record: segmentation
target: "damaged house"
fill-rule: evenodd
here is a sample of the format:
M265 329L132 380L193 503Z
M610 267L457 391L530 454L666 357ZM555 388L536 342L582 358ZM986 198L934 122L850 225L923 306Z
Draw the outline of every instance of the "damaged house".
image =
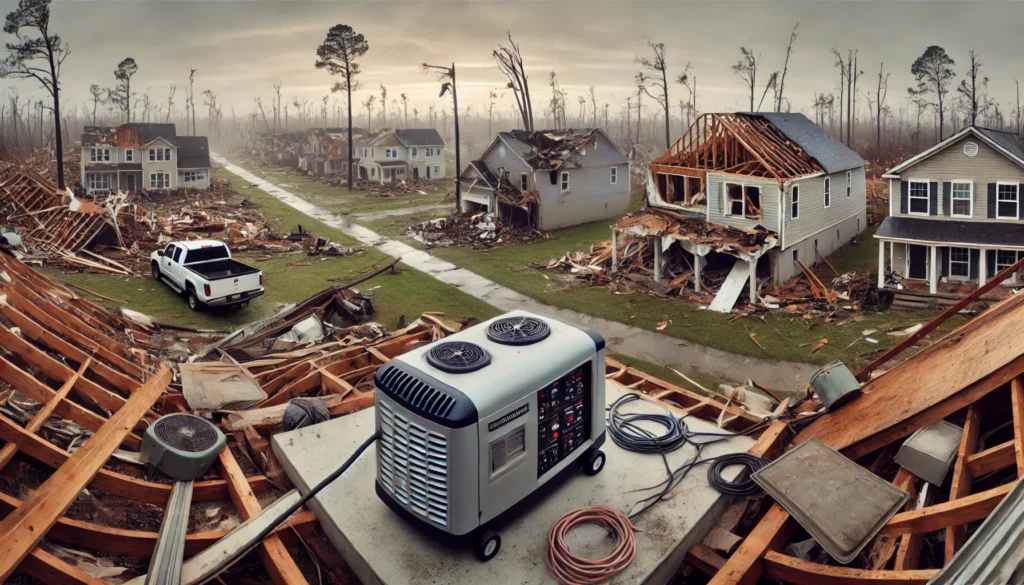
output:
M756 300L758 278L781 284L800 274L804 266L813 264L854 240L866 226L865 160L800 113L703 114L671 148L649 165L646 209L620 221L612 234L615 239L621 234L649 237L655 253L655 279L662 277L661 260L673 244L679 243L690 266L695 289L701 291L701 269L732 267L711 308L728 312L747 283L751 300Z
M435 129L422 129L388 130L361 140L356 147L358 178L382 183L391 182L434 180L444 178L446 174L446 164L445 141Z
M153 190L173 190L181 188L209 189L210 185L210 152L207 136L177 136L175 124L131 123L116 127L85 126L82 137L81 182L88 193L98 192L129 191L138 189Z
M559 130L499 132L477 159L461 171L463 211L488 210L508 220L524 222L543 230L551 230L585 223L623 214L629 205L630 161L601 129L568 129Z
M1024 256L1024 206L1020 203L1024 188L1024 141L1013 133L972 126L964 129L936 145L902 162L882 176L889 180L890 212L874 234L879 243L879 287L883 286L887 264L894 275L910 281L905 284L926 283L930 294L940 293L940 282L951 286L976 284L980 286ZM1021 284L1021 277L1014 274L1002 284L1015 287Z
M348 128L310 128L300 140L297 147L297 167L302 170L318 176L327 175L347 175L349 150L348 133ZM353 140L357 142L365 133L364 129L352 128Z

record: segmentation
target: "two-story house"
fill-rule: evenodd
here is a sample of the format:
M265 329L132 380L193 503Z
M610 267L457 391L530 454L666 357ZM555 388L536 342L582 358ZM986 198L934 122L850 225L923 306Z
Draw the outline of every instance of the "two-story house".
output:
M601 129L567 129L557 130L499 132L476 160L472 161L461 173L461 205L463 211L485 210L514 221L519 217L542 230L551 230L621 215L628 209L630 166L629 160Z
M298 146L298 152L297 165L299 169L318 176L323 175L348 175L348 128L312 128L307 130ZM358 128L352 128L353 142L357 143L366 134L365 130ZM358 155L353 160L354 165L358 160Z
M956 284L975 283L980 286L997 272L1014 264L1024 253L1024 141L1015 134L972 125L887 171L883 178L889 180L890 212L873 236L879 240L879 287L883 287L885 267L903 278L927 283L931 294L937 294L941 282ZM1021 277L1015 276L1002 284L1019 286Z
M81 183L88 193L138 190L172 190L182 188L208 189L210 185L210 157L207 137L195 136L178 136L174 124L133 123L115 127L86 126L82 131Z
M665 242L679 243L695 273L696 289L700 289L701 270L711 262L714 266L733 265L733 282L749 282L751 301L756 299L756 290L762 276L780 285L801 273L801 265L810 266L854 240L866 228L866 207L865 160L800 113L738 113L730 114L704 114L698 118L683 137L649 165L647 200L649 208L670 212L659 217L677 218L678 226L669 221L647 222L642 228L630 217L619 223L621 230L633 235L651 235L657 260L663 256ZM756 245L751 244L750 234L758 234Z
M389 182L435 180L446 177L446 163L445 142L436 129L423 129L387 130L362 139L356 147L358 178L382 183Z

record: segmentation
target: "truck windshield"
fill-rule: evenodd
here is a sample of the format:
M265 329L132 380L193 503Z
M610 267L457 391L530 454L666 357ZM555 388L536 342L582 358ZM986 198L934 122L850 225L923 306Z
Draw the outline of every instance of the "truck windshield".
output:
M192 264L200 262L204 262L214 260L220 260L229 258L228 249L223 245L188 250L185 264Z

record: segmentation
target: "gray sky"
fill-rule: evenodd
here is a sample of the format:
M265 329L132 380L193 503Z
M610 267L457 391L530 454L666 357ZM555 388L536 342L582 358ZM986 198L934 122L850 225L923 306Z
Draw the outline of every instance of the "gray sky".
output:
M1015 97L1014 78L1024 79L1024 62L1020 58L1024 4L1017 2L725 2L512 1L500 2L396 2L88 1L55 0L52 25L72 46L72 55L65 64L63 86L69 101L84 102L90 83L113 86L113 70L123 57L133 56L141 68L132 82L158 101L165 101L170 84L178 85L178 109L190 64L198 69L195 94L211 88L228 113L232 104L239 114L250 110L256 94L269 103L272 81L283 80L287 102L295 95L317 101L333 83L327 73L314 69L315 50L331 25L344 22L364 34L371 48L361 62L359 101L385 83L391 98L407 92L414 107L438 106L436 76L421 72L420 62L458 64L460 97L481 111L489 90L505 85L489 54L509 29L522 48L538 113L550 97L546 76L553 68L569 96L569 112L576 111L577 97L595 85L599 103L611 103L613 113L634 90L635 56L647 54L646 38L666 43L669 68L677 73L689 60L697 77L701 111L746 109L743 82L730 71L743 44L762 54L763 79L781 66L792 24L801 23L785 86L795 110L807 110L813 92L834 92L838 77L830 50L860 49L861 89L875 86L880 61L892 72L888 104L902 104L911 81L910 65L931 43L943 46L955 60L958 76L966 70L967 52L972 46L982 55L992 94L1007 112ZM672 104L685 97L682 86L670 85ZM17 0L0 0L0 9L6 15ZM508 93L501 101L506 109L515 103ZM0 79L0 91L13 82Z

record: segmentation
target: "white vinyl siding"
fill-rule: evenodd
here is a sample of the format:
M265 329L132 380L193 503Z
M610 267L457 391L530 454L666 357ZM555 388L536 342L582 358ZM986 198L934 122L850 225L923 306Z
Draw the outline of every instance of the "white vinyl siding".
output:
M960 181L951 183L951 215L955 217L972 217L973 213L973 182L968 182Z
M909 194L908 195L908 210L911 215L929 215L929 184L925 182L910 181L908 185Z
M1019 193L1017 184L1013 184L997 183L996 219L1018 219L1019 215Z

